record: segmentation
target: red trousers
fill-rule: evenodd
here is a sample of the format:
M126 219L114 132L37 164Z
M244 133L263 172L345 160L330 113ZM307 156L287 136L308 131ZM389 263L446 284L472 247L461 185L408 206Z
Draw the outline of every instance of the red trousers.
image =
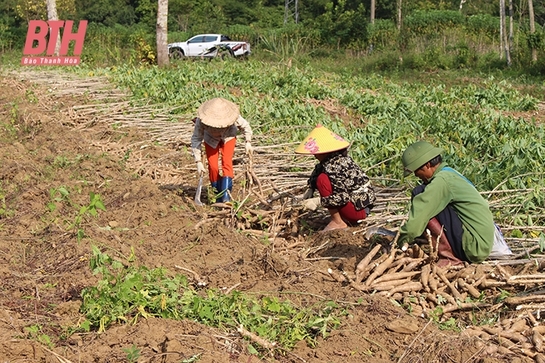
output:
M222 176L234 178L233 165L233 159L236 142L236 137L226 142L220 142L216 148L213 148L204 142L208 163L209 177L211 183L218 182ZM221 167L222 175L220 175L220 154L221 156Z
M365 209L357 211L353 203L349 201L348 203L341 207L337 208L342 219L352 224L356 224L360 220L365 219L367 215ZM333 193L333 189L329 178L326 173L321 173L317 179L316 185L321 197L325 197L329 196Z

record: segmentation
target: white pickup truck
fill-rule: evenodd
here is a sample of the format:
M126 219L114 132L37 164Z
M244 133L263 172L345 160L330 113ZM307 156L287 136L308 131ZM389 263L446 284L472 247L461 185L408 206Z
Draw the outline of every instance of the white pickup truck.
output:
M209 58L218 57L233 57L248 56L251 52L251 48L249 43L240 41L232 41L228 36L221 34L201 34L193 37L184 42L179 42L169 43L168 45L169 56L174 59L180 59L186 57L205 57Z

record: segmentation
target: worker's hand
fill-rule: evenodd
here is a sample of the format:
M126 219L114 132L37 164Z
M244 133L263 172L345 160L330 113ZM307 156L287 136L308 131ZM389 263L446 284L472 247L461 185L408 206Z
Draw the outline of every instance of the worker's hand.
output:
M303 199L302 205L304 210L310 210L315 211L321 205L320 201L320 197L314 197L316 198L312 198L304 200Z
M195 162L201 162L202 158L201 155L202 153L200 148L192 148L192 152L194 157Z
M314 193L314 189L310 188L303 194L302 199L304 200L312 198L312 197Z
M251 154L253 152L253 148L250 142L246 142L245 147L246 154Z
M205 173L205 169L203 164L200 160L198 163L197 161L197 172L199 176L201 176Z

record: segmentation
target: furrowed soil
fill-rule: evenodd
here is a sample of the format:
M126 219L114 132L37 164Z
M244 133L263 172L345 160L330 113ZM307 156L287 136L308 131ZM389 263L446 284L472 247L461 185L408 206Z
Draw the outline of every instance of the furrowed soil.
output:
M79 122L72 105L92 105L89 95L53 91L46 85L12 74L0 77L0 202L0 362L245 362L533 362L523 355L503 355L480 340L451 330L441 330L440 325L425 318L414 316L384 297L359 292L333 279L327 272L328 268L353 270L369 249L365 238L351 229L322 234L296 234L290 239L268 241L261 236L244 233L211 217L221 212L209 205L196 209L193 200L196 183L194 162L186 147L175 148L151 142L145 130L116 127L113 122ZM313 348L301 340L292 350L264 350L261 356L249 354L247 347L250 342L233 328L215 328L193 321L140 317L136 322L116 323L99 333L96 329L85 333L71 329L86 319L81 310L83 288L95 286L100 277L91 272L92 245L118 260L152 269L162 267L170 274L185 274L195 289L235 290L254 296L274 296L302 307L326 300L333 300L347 311L339 326L324 337L319 336ZM86 214L78 221L79 207L89 205L90 192L100 195L105 207L94 217ZM159 183L156 177L164 164L176 165L180 182L172 184ZM325 220L307 222L325 225ZM77 237L78 227L84 234Z

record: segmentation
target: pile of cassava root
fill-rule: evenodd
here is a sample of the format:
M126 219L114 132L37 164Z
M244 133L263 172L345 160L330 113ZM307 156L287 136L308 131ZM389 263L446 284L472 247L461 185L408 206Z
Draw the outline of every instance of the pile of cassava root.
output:
M378 242L358 264L354 273L330 269L327 271L332 278L361 292L385 296L396 301L413 315L444 323L454 317L458 320L458 328L464 328L464 334L478 337L483 341L491 344L486 348L488 353L513 354L523 354L532 358L537 362L545 362L544 348L545 322L542 315L545 315L545 273L540 273L545 266L545 261L536 259L520 260L515 263L502 265L501 261L445 267L441 268L437 266L437 254L430 248L415 244L403 251L394 247L389 250ZM432 252L426 253L425 249Z

